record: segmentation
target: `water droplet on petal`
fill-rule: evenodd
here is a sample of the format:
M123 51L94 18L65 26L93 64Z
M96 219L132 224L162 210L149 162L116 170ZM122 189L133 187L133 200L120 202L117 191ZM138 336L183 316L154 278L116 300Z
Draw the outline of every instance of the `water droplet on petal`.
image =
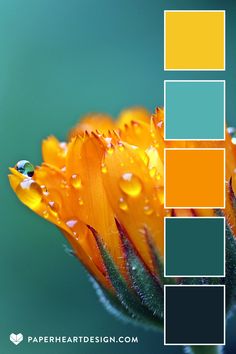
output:
M84 203L83 199L80 197L79 196L78 201L80 206L82 206Z
M41 187L43 194L43 195L48 196L49 194L49 193L46 186L44 185L39 186Z
M69 228L73 229L76 224L77 224L78 220L76 219L70 219L72 220L68 220L66 223L66 224Z
M105 163L102 163L101 168L102 173L106 174L107 172L107 167Z
M71 177L71 182L72 186L76 189L80 189L82 186L82 182L80 176L76 174L73 174Z
M122 142L119 142L118 145L118 149L119 151L123 151L124 150L124 146Z
M63 179L60 184L60 187L63 189L69 188L69 187L66 180Z
M156 174L156 169L157 168L153 167L149 170L150 177L152 177L153 178Z
M164 188L163 187L159 187L157 190L157 192L158 198L161 204L164 204Z
M119 200L119 208L124 211L127 211L128 210L128 206L125 200L123 200L125 199L121 197Z
M231 141L235 146L236 142L236 128L232 127L228 127L227 130L231 137Z
M62 142L58 145L60 146L60 150L58 152L58 156L62 158L65 158L67 153L67 144L64 142Z
M134 197L139 196L142 190L142 184L139 178L133 174L131 173L124 173L121 177L119 183L119 185L122 191L128 195Z
M29 161L25 160L20 160L22 161L17 162L17 165L16 163L15 169L21 173L22 174L28 177L32 177L34 174L34 168L33 163L32 165Z
M107 151L109 155L112 155L114 151L114 147L110 142L107 146Z
M49 216L49 214L47 210L44 210L43 212L43 216L46 220Z
M48 203L51 213L56 217L58 217L59 207L59 205L54 201L49 201L49 203Z
M150 215L153 214L153 210L149 205L145 205L144 208L144 212L146 215Z
M26 179L20 183L16 190L16 193L21 201L29 207L33 209L34 209L41 203L42 199L42 191L40 187L36 182L29 178L27 179Z

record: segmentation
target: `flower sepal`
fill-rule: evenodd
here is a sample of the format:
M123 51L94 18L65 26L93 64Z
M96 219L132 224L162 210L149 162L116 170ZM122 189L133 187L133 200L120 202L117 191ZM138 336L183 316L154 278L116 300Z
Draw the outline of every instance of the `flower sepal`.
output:
M105 246L96 230L89 226L88 227L93 234L95 238L105 266L107 273L107 275L115 292L108 291L107 289L103 288L93 281L95 287L101 301L109 311L121 318L126 319L128 317L135 323L145 327L155 329L153 330L163 329L163 308L164 300L163 287L160 283L158 278L148 270L140 257L135 251L127 236L126 232L122 226L116 221L119 232L124 254L127 274L126 278L123 276Z

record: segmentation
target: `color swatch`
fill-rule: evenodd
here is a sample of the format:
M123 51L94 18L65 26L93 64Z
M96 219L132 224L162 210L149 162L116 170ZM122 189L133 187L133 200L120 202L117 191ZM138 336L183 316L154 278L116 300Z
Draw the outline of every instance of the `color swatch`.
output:
M165 335L164 343L170 345L219 345L225 343L225 289L223 285L210 285L206 286L200 285L165 285L165 317L164 331Z
M225 200L225 153L224 149L165 149L165 187L164 185L165 191L165 208L224 208Z
M164 40L165 46L164 50L165 52L164 64L165 70L225 70L225 11L221 10L215 11L201 11L181 10L177 11L165 10L164 27L165 36Z
M164 82L164 100L165 122L165 140L224 140L225 136L225 82L222 80L219 81L215 80L168 80Z
M225 141L225 127L226 85L224 80L193 80L191 76L188 80L164 80L164 145L168 147L164 149L164 208L172 210L170 216L164 218L164 277L174 278L172 285L164 285L164 345L194 346L225 345L225 286L221 282L225 274L226 261L225 238L225 217L219 217L210 213L211 217L199 217L200 209L225 209L225 149L219 141ZM225 71L225 10L165 10L164 15L164 71Z
M225 219L222 217L213 217L209 218L203 217L188 217L184 218L178 217L167 217L165 220L165 231L164 235L165 239L165 276L186 277L225 277Z

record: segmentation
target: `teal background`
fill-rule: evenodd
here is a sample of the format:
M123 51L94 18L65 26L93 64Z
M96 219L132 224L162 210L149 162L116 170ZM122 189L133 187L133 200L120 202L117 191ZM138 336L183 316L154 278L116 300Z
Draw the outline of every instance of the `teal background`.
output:
M163 347L163 335L145 331L122 323L107 313L98 301L85 272L77 261L64 252L65 240L56 228L30 211L19 202L9 186L7 178L8 168L21 159L27 159L36 165L41 162L41 140L52 133L62 140L66 139L67 132L83 114L92 111L106 112L115 115L123 108L134 105L142 105L153 111L156 105L163 105L163 79L227 79L227 119L230 124L236 124L235 116L236 68L235 56L236 50L236 1L176 0L22 0L0 0L0 6L0 210L1 239L0 256L0 352L6 354L18 353L31 354L128 354L182 353L181 348ZM226 9L227 23L227 72L163 72L163 9L191 9ZM121 345L108 344L66 345L28 345L24 342L16 347L7 339L10 332L21 332L25 335L132 335L139 336L139 344ZM231 318L228 323L227 353L233 353L236 347L235 318Z
M224 236L225 238L224 222L224 218L165 218L165 253L166 275L174 276L224 276Z
M225 101L224 84L222 81L206 82L188 82L166 82L165 96L166 128L166 138L174 140L179 139L197 140L206 139L204 140L224 139L224 99Z

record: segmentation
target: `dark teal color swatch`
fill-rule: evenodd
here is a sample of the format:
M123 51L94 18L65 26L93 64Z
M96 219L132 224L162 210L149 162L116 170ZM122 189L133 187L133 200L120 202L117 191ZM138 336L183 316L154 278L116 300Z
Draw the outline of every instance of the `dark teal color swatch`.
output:
M165 322L165 340L166 344L217 344L223 344L225 340L224 297L224 286L183 286L178 285L174 286L166 286L165 289Z
M165 218L165 262L166 276L224 276L224 218L205 218L196 217L192 218Z
M224 118L225 114L224 101L224 81L167 81L165 91L165 108L166 130L165 138L173 140L183 139L192 140L220 140L224 139Z

